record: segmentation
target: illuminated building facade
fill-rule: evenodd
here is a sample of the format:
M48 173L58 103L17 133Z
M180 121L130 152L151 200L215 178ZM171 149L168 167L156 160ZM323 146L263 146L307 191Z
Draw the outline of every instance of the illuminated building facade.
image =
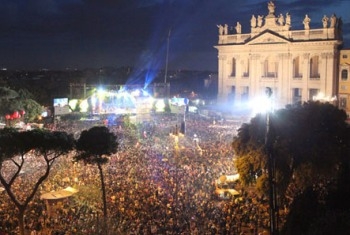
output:
M344 49L340 51L339 70L339 108L345 110L349 118L350 114L350 49Z
M337 98L339 83L339 55L342 44L341 21L336 15L326 16L319 20L320 28L314 30L310 26L311 19L306 14L302 24L304 25L302 30L291 30L291 15L288 13L284 15L275 13L275 5L272 1L267 4L268 12L267 16L252 15L250 22L250 33L242 34L242 26L239 22L232 28L227 25L218 25L219 35L218 43L215 47L218 51L218 102L233 104L244 104L264 95L266 87L270 87L273 92L274 106L281 108L288 104L307 101L312 99L331 100Z

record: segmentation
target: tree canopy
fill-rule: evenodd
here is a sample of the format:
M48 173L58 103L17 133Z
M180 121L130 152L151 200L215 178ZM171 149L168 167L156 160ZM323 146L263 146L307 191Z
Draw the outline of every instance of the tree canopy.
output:
M96 164L99 170L101 185L103 205L104 205L103 209L105 220L107 217L106 192L105 187L104 176L103 172L102 165L108 162L107 156L109 156L117 152L118 146L117 138L115 134L111 132L107 127L103 126L95 126L88 130L84 130L77 141L76 146L78 151L75 159L78 161L83 161L89 164Z
M236 164L239 173L244 184L256 183L258 189L267 194L268 186L267 180L268 168L267 164L268 152L273 155L275 162L275 180L280 201L287 198L289 202L289 212L282 234L324 234L344 232L350 230L350 223L345 218L350 218L348 197L350 196L350 190L348 186L350 182L350 131L349 126L346 122L346 113L329 103L313 102L307 102L302 104L288 106L269 114L270 120L270 131L266 134L266 114L259 114L251 119L250 123L242 125L232 143L234 151L238 158ZM266 138L271 139L269 143Z
M276 163L276 179L280 195L284 195L288 187L292 184L300 191L315 183L323 180L327 181L336 178L339 174L339 168L344 160L344 156L348 156L349 144L349 128L346 122L346 113L329 103L311 102L307 102L302 104L286 106L288 107L278 110L270 114L270 135L272 150ZM265 144L266 130L266 114L259 114L251 119L250 123L244 125L239 129L237 137L233 140L233 147L235 152L238 157L236 165L241 176L243 183L247 184L255 182L259 182L259 187L262 191L266 190L266 185L267 161Z
M97 163L105 163L109 160L105 157L117 152L118 145L116 136L110 132L108 128L104 126L96 126L84 131L81 134L79 139L77 140L76 147L79 153L76 157L77 160L84 160L85 162L94 164Z
M26 209L29 203L33 198L39 187L49 175L52 166L54 162L58 157L62 156L72 150L74 142L73 137L64 132L52 132L41 129L23 132L19 132L12 128L0 129L0 181L9 197L18 210L18 217L20 234L24 234L24 222L23 217ZM21 188L21 194L15 195L19 188Z
M25 116L26 121L33 121L37 119L38 115L41 115L43 109L40 104L39 104L33 99L33 95L27 90L23 89L21 89L17 92L9 88L4 87L0 87L0 115L3 116L13 113L15 111L21 110L25 110L26 115Z

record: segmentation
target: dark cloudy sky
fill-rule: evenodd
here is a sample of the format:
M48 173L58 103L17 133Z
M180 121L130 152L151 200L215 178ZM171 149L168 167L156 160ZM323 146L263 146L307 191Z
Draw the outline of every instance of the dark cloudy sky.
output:
M169 47L169 69L217 70L217 51L212 47L217 43L218 35L217 25L226 23L230 26L234 26L238 20L243 26L242 33L250 33L250 15L267 15L267 0L0 0L0 67L27 69L48 68L48 69L81 68L109 66L119 67L125 65L159 69L165 68L167 41L170 28ZM276 0L276 14L289 12L292 17L292 29L301 29L304 16L308 14L311 19L311 28L322 28L321 20L323 15L331 16L333 13L342 18L345 43L345 48L350 48L350 0Z

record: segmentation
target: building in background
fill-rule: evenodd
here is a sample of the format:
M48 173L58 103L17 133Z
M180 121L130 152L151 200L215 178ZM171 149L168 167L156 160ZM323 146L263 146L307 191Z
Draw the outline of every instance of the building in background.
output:
M250 22L250 33L242 34L242 25L238 22L233 28L226 25L218 25L219 35L219 43L215 47L218 51L218 102L234 105L247 105L264 96L266 87L270 87L273 92L274 106L282 109L285 105L317 99L328 101L333 101L337 100L339 85L339 67L340 49L343 43L341 32L341 19L335 15L325 16L321 19L313 19L313 23L319 20L320 28L314 30L310 24L311 20L307 14L300 24L304 25L302 30L291 30L291 15L288 13L284 15L275 13L275 3L271 1L267 4L268 12L267 16L252 15Z
M348 118L350 115L350 74L349 76L350 68L350 49L344 49L340 51L339 70L339 108L345 110L347 114Z

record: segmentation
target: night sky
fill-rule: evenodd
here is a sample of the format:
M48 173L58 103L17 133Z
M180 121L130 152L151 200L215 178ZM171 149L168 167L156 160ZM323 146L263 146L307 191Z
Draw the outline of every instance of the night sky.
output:
M9 69L38 69L42 68L53 69L75 68L79 69L109 66L117 67L124 66L132 66L140 68L164 69L166 59L167 41L169 37L169 69L209 70L217 72L217 51L213 47L218 41L218 24L227 24L234 27L238 20L242 25L242 33L250 33L250 19L252 15L268 15L267 0L0 0L0 52L0 67L5 67ZM330 16L334 13L343 20L344 48L350 48L350 0L276 0L276 13L285 15L288 11L292 17L292 29L303 29L303 17L308 14L311 19L310 28L322 28L321 18L325 15Z

